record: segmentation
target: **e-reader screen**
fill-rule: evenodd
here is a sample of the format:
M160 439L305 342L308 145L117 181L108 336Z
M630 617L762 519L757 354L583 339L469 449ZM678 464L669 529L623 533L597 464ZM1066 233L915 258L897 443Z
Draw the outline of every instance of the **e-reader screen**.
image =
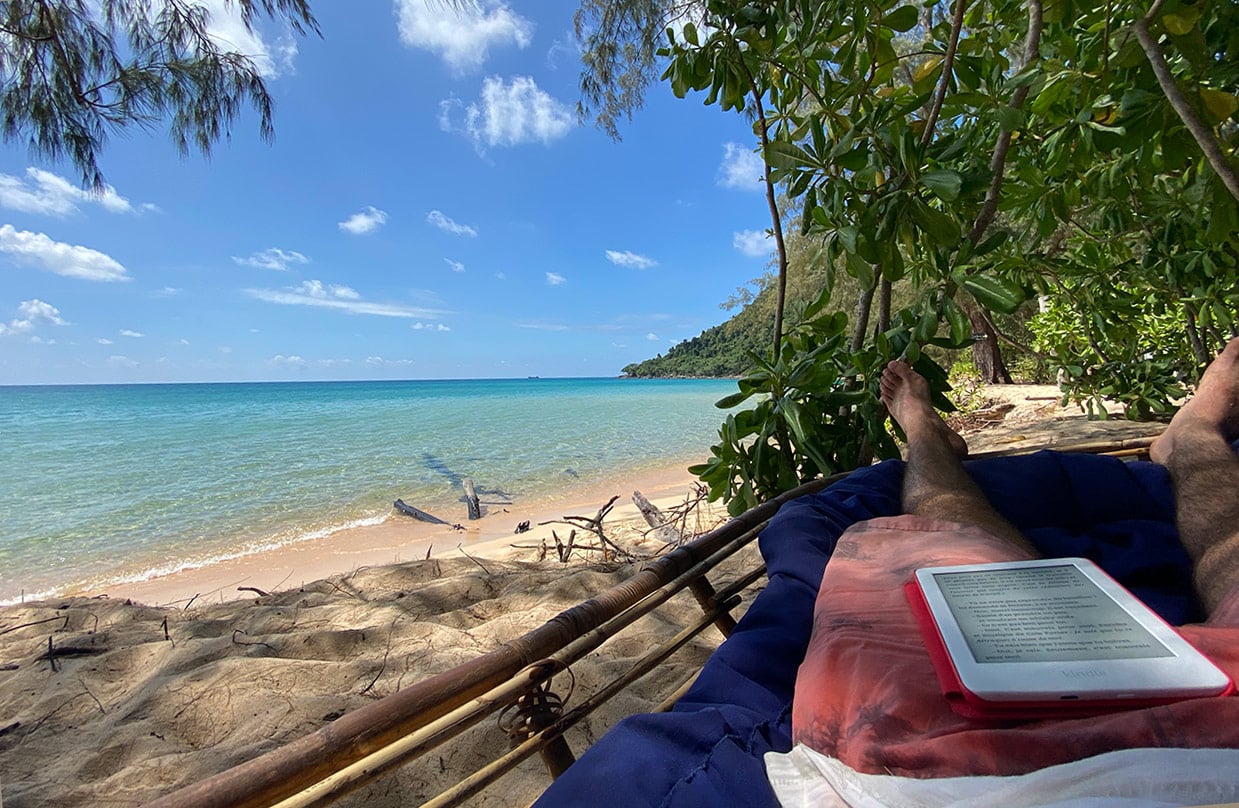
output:
M932 575L977 663L1050 662L1136 659L1172 657L1173 653L1073 564L937 573Z

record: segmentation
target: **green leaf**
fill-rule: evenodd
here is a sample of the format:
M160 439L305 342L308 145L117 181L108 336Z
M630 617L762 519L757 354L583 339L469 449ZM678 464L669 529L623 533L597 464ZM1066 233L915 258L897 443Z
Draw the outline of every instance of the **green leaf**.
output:
M848 273L854 277L857 278L863 288L867 289L873 286L875 278L873 267L857 253L846 253L846 260Z
M790 142L779 140L774 140L769 143L764 152L765 160L771 167L783 169L793 169L808 166L816 166L817 161L808 154L804 149Z
M1202 87L1199 91L1202 100L1209 111L1217 120L1222 121L1231 117L1239 107L1239 98L1229 93L1206 87Z
M912 218L934 241L943 246L950 246L957 242L960 236L959 225L948 215L932 208L920 199L913 199L911 205Z
M1024 115L1022 111L1009 106L1003 106L996 110L995 114L998 122L1003 131L1014 131L1020 129L1024 124Z
M730 409L737 406L742 403L750 397L753 393L739 392L726 396L715 403L716 408L723 409Z
M953 299L946 299L944 303L944 315L950 327L950 338L955 347L963 347L970 343L972 333L971 322L967 315Z
M1000 247L1008 238L1008 233L1005 231L999 231L982 242L975 248L974 255L978 257L985 255Z
M985 308L1005 314L1013 314L1026 299L1024 288L1008 280L978 275L969 275L962 279L961 284Z
M1167 30L1172 34L1178 36L1183 36L1194 30L1201 14L1201 9L1197 6L1184 6L1175 12L1164 14L1161 19Z
M905 5L886 15L882 21L883 25L901 33L908 31L915 27L919 20L919 12L915 6Z
M920 183L930 190L941 199L945 201L953 201L958 198L962 182L962 176L957 172L949 170L934 170L921 175Z

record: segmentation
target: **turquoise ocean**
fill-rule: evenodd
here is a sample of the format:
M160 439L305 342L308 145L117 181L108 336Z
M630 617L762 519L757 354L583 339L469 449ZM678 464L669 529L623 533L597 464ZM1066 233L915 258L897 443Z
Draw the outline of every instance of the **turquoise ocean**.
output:
M525 379L466 381L347 382L0 387L0 603L150 577L295 542L309 541L346 527L380 523L391 515L393 500L458 509L461 477L472 477L484 502L518 501L547 496L569 485L594 482L685 458L704 459L725 414L712 404L735 389L734 381L716 380Z

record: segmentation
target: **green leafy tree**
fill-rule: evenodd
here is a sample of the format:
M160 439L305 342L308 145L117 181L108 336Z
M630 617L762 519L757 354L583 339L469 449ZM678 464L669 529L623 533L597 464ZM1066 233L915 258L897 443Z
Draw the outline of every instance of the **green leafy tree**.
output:
M859 399L821 410L823 422L804 436L821 462L792 464L792 477L722 443L716 447L711 490L723 497L765 496L834 462L890 450L869 425L842 435L831 428L861 412L880 421L882 411L872 406L876 368L895 355L920 363L923 345L963 346L975 332L998 336L991 312L1012 313L1036 294L1065 301L1054 315L1073 325L1042 329L1040 344L1068 374L1071 395L1119 394L1136 414L1159 411L1152 399L1165 396L1234 329L1239 186L1234 184L1239 78L1239 6L1169 0L1157 3L1025 0L922 6L891 0L706 0L693 23L669 28L664 77L679 95L703 91L707 103L738 109L746 95L761 99L758 127L771 177L800 205L800 231L823 239L823 268L852 277L861 290L845 343L817 328L776 350L766 365L796 368L802 354L841 370L830 385ZM790 387L780 371L766 388L742 385L741 393L758 398L745 446L762 443L782 457L800 437L779 427L778 402ZM1131 342L1135 317L1179 318L1190 354L1184 355L1109 346L1111 339ZM1097 359L1082 355L1069 334L1084 334ZM894 308L900 285L917 291L910 304ZM1157 297L1160 307L1133 309L1130 301Z
M206 153L221 137L229 137L231 124L248 103L258 114L261 137L272 138L272 101L254 59L230 49L208 33L208 9L192 0L9 0L0 9L0 112L5 141L26 143L35 154L57 160L68 158L79 171L85 184L99 188L104 182L98 158L108 136L134 126L149 127L167 119L172 139L182 154L194 147ZM299 34L319 30L306 0L228 0L250 32L259 16L280 18Z

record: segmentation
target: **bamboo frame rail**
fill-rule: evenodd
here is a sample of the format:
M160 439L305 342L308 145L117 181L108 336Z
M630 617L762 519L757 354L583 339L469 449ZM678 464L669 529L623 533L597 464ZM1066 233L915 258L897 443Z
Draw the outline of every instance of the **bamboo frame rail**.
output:
M1058 445L1024 446L970 453L968 460L1021 455L1045 449L1058 452L1071 453L1103 454L1116 457L1147 457L1149 448L1160 434L1160 430L1157 434L1115 440L1093 441Z
M389 745L359 760L277 804L274 808L309 808L329 803L407 760L432 748L509 704L521 693L548 680L603 644L607 640L659 606L753 539L762 523L742 534L623 612L574 640L546 659L531 665L497 687ZM764 571L764 564L758 574L750 573L718 597L717 604L705 612L709 619L698 620L691 632L687 629L676 637L680 640L634 676L631 671L621 678L624 687L649 670L739 602L738 591L755 581ZM584 711L579 707L572 712L576 717L566 724L563 716L552 724L558 731L545 730L534 735L542 741L534 746L527 741L520 746L528 753L513 760L512 766L559 738L567 728L588 714L603 698ZM614 682L602 691L615 693ZM638 663L634 670L641 668L648 657Z
M436 797L422 804L421 808L447 808L475 794L505 774L540 748L577 723L596 708L642 676L648 673L690 640L712 625L724 609L720 606L707 611L691 625L644 657L628 672L610 683L570 712L508 753Z
M148 808L265 808L301 791L490 691L524 668L547 657L649 595L734 539L765 523L787 501L822 490L848 475L844 473L810 482L759 505L710 532L647 563L635 575L595 597L565 611L538 628L472 661L414 684L398 692L346 714L313 733L218 774L179 789L148 804Z

